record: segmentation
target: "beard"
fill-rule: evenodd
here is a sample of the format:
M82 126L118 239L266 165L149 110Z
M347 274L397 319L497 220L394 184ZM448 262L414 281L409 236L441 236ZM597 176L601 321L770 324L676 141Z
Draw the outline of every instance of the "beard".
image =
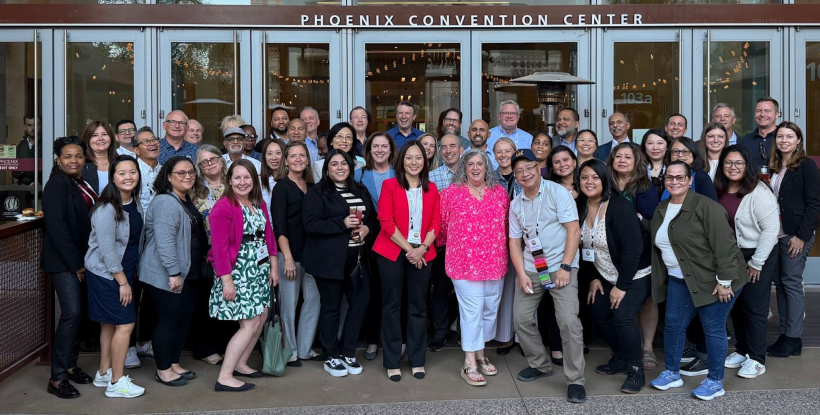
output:
M568 128L564 130L556 129L556 133L561 139L565 140L574 136L574 129L572 129Z

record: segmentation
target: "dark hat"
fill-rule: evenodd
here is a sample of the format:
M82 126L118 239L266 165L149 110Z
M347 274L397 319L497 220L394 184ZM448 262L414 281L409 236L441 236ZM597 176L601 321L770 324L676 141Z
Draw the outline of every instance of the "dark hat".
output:
M235 135L240 135L244 137L246 134L244 130L240 128L237 127L227 128L223 135L223 137L227 138L228 136Z
M512 161L511 166L515 166L518 161L523 159L531 161L537 161L535 155L531 149L520 149L515 152Z

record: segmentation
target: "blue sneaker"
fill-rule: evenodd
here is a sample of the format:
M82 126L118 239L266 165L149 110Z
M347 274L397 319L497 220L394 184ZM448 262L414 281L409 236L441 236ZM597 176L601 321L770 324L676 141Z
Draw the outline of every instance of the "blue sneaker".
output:
M683 381L681 378L679 373L676 373L669 370L665 370L655 379L650 382L651 386L664 391L669 389L683 386Z
M723 385L721 381L714 381L707 378L700 385L700 386L691 392L692 396L704 400L708 401L713 399L716 397L725 396L725 391Z

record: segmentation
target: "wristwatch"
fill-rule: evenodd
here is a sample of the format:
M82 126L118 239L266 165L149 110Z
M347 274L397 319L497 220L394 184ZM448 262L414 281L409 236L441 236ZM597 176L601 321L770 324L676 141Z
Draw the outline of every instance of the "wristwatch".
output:
M571 266L568 264L562 263L559 268L565 271L570 272L571 270Z
M429 251L429 246L425 244L422 243L420 246L424 248L425 253Z

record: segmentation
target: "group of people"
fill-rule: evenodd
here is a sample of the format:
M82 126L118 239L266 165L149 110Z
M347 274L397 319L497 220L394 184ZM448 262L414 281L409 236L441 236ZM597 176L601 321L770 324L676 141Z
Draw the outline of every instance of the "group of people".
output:
M475 119L461 136L462 113L453 107L440 114L437 135L415 130L416 107L408 101L396 105L396 128L367 135L371 117L364 107L353 108L349 121L333 125L322 144L317 111L306 107L296 119L284 107L272 110L270 136L262 138L238 116L227 116L220 125L224 148L201 142L202 126L176 110L166 116L163 139L127 120L116 123L116 136L106 122L90 122L82 137L62 137L54 141L55 169L44 191L45 236L42 268L51 275L62 311L54 342L49 392L65 399L80 396L71 382L99 386L111 397L136 397L145 393L124 371L148 355L156 360L156 382L181 387L197 375L179 364L182 347L190 336L195 358L221 366L215 391L246 391L255 386L239 379L266 376L247 364L275 301L292 354L286 366L301 367L303 361L320 361L333 378L362 373L355 351L362 331L367 343L363 358L376 360L380 342L387 378L400 382L405 355L414 379L425 378L426 351L438 352L457 331L465 358L459 374L469 386L482 386L498 371L484 349L494 339L500 356L519 346L529 365L516 376L523 382L553 375L552 365L564 366L569 402L584 402L586 335L595 328L613 353L594 370L601 375L626 375L620 391L638 394L646 384L645 372L659 365L652 346L660 314L664 317L664 370L649 384L661 390L683 386L682 376L708 375L691 394L706 401L723 394L724 368L738 369L739 377L752 378L765 374L765 356L801 355L804 301L802 275L820 214L820 173L805 153L802 131L794 122L778 123L778 103L768 96L756 102L756 130L737 140L733 108L719 103L698 142L686 137L687 121L681 114L670 115L664 128L650 129L638 144L630 142L628 115L615 112L608 121L613 140L600 146L595 131L579 129L579 114L570 107L558 112L555 137L519 130L520 108L514 100L500 103L497 127ZM101 364L93 377L77 367L77 330L85 313L100 325ZM772 345L765 345L771 286L776 286L781 337ZM727 320L731 313L736 350L728 355ZM312 350L317 331L321 352Z

